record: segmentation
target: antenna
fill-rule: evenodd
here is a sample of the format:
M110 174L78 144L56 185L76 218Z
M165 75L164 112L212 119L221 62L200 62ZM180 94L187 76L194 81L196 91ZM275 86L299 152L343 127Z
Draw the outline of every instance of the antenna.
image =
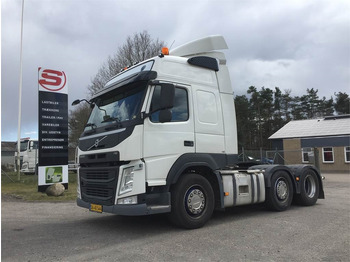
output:
M169 51L175 42L175 40L174 40L169 48Z

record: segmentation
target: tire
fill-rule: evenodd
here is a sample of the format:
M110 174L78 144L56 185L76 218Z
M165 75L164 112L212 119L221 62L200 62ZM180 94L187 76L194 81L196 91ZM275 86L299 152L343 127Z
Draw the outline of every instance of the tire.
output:
M178 226L189 229L201 228L211 217L214 209L215 202L213 189L207 179L197 174L184 174L179 180L171 192L171 212L169 218L172 223Z
M304 206L309 206L314 205L317 201L319 194L319 181L316 174L313 170L310 169L305 172L302 175L300 179L300 194L299 194L295 196L296 200L296 204L297 203Z
M282 171L278 171L272 175L271 182L271 187L266 189L266 204L269 209L276 211L283 211L287 210L290 206L293 199L293 188L291 179L288 173Z

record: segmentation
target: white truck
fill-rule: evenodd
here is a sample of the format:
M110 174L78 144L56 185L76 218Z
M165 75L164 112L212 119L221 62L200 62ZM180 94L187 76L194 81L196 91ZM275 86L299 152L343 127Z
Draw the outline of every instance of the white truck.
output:
M266 202L270 209L281 211L288 209L294 199L303 205L312 205L320 198L324 198L322 180L318 170L312 165L296 165L290 166L276 165L240 166L238 159L236 120L233 92L225 56L216 50L227 49L227 44L222 36L210 36L186 44L172 50L163 49L160 55L137 64L119 73L108 82L103 89L94 95L88 103L93 107L89 120L79 140L78 153L79 168L78 173L78 189L77 205L98 212L107 212L122 215L144 215L160 213L169 213L170 220L177 225L186 228L199 228L209 220L214 210L223 210L228 207ZM84 100L75 100L72 105L79 103Z
M20 172L27 174L34 174L35 172L36 165L38 162L39 153L38 148L38 140L28 138L24 138L20 140ZM17 171L16 166L17 168L17 145L16 143L15 162L15 171Z

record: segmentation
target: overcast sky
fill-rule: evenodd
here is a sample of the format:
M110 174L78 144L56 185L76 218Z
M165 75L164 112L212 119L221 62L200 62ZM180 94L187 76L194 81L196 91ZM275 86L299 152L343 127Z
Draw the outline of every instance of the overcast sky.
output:
M128 35L147 30L153 38L163 40L169 45L174 42L173 48L190 41L206 36L219 34L224 36L229 47L226 53L235 94L244 94L249 86L288 89L292 89L292 95L300 95L305 93L307 88L319 89L319 95L329 98L336 92L340 91L350 93L350 1L333 0L325 1L319 0L311 1L249 0L173 1L65 0L25 0L24 15L22 113L21 137L37 138L38 120L38 67L63 70L68 77L69 91L69 105L74 99L87 97L87 87L103 62L123 43ZM1 121L2 141L15 141L17 137L20 41L21 0L1 0Z

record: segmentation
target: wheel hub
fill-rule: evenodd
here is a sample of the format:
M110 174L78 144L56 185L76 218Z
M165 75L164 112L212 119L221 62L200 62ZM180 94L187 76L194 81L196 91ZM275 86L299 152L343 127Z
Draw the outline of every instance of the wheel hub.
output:
M192 215L197 215L201 214L204 209L205 205L205 197L203 193L200 189L196 188L193 188L189 189L186 195L185 202L186 200L186 208L189 214Z
M276 189L277 197L281 200L285 200L288 196L288 187L286 182L282 180L278 180L276 183Z

